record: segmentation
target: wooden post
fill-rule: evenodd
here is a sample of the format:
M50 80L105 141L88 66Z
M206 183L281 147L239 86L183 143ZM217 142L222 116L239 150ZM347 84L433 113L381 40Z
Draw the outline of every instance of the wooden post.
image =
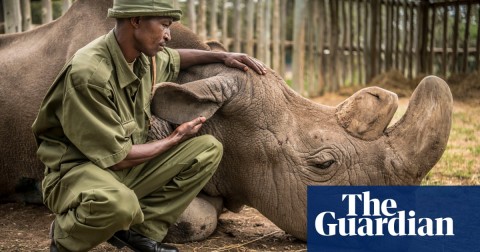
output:
M203 41L207 40L207 36L206 21L207 20L206 13L206 0L199 0L198 19L197 27L198 31L197 31L200 38Z
M330 64L330 77L329 82L330 86L329 91L335 92L339 90L341 78L340 80L340 73L339 68L341 68L339 61L339 47L338 49L339 41L339 35L340 31L339 22L339 8L337 0L330 0L329 4L330 8L331 25L330 40L329 41L331 59Z
M257 2L256 23L257 21L256 28L256 56L260 61L264 62L265 50L266 50L264 41L263 41L265 37L262 35L264 26L264 22L263 11L265 3L265 0L258 0Z
M378 14L374 14L377 16L377 23L376 27L378 35L376 35L377 41L376 40L378 51L376 54L377 60L376 69L373 69L374 74L373 77L377 75L378 73L382 72L382 50L383 30L383 17L382 13L383 9L381 0L379 0L378 5L379 3L378 10Z
M421 0L417 9L417 43L415 47L416 53L416 63L417 73L426 73L427 67L427 55L428 33L428 15L429 5L428 0Z
M179 2L178 0L173 0L173 5L172 3L173 8L178 9L180 9Z
M477 7L478 11L477 20L477 28L478 28L477 32L477 36L476 49L475 60L477 68L477 72L478 70L480 73L480 7Z
M458 68L457 60L458 44L458 38L459 18L459 3L455 1L454 25L453 30L453 39L452 66L452 72L457 72Z
M348 2L349 8L348 6L349 26L349 37L348 41L349 53L349 62L350 76L351 84L353 85L355 84L354 79L354 71L355 73L354 61L355 57L353 45L354 35L353 24L354 20L353 9L353 2L354 1L350 0ZM359 10L357 8L357 15Z
M222 19L222 42L226 49L229 50L228 31L228 0L224 0L223 4Z
M254 55L254 29L255 15L254 17L255 11L255 4L254 0L249 0L247 1L246 12L246 18L247 16L246 25L246 42L245 53L249 55Z
M404 76L407 68L407 58L408 38L408 4L406 0L405 0L402 7L403 7L403 16L404 14L403 25L404 29L403 36L402 54L401 71Z
M392 65L392 46L391 48L392 43L391 42L393 41L391 25L393 24L392 17L393 9L390 7L392 6L390 1L385 1L386 15L386 22L385 26L386 30L385 53L385 71L389 71L391 69ZM381 43L378 44L381 46Z
M347 2L346 0L338 2L341 4L342 21L343 27L341 33L342 37L341 48L339 52L339 54L342 66L339 70L340 70L341 74L339 75L340 77L340 86L344 86L346 83L348 79L351 83L351 73L346 55L346 49L348 46L348 33L349 35L348 26L348 22L347 11L346 6Z
M72 4L72 0L63 0L62 9L62 15L66 13Z
M210 38L213 40L218 40L217 35L218 32L217 19L218 0L212 0L208 3L211 3L210 14Z
M315 50L315 63L314 72L317 74L315 86L314 95L320 95L323 91L324 85L323 76L324 78L323 59L324 36L325 30L325 25L322 21L324 16L325 8L325 4L324 0L320 0L318 1L314 1L314 14L315 12L314 20L315 26L314 30Z
M415 7L413 2L410 2L410 8L409 6L410 16L410 28L408 34L409 34L408 63L408 75L407 75L409 79L413 78L413 58L414 40L414 26L415 22L414 13L414 7Z
M264 63L268 66L271 67L271 19L271 5L272 1L268 0L265 5L264 14L265 21L264 24L264 29L263 34L265 37L264 41L266 50L265 51L265 59Z
M443 42L442 62L442 73L445 78L447 76L448 64L449 66L448 61L447 45L448 25L448 7L446 4L443 9L444 13L443 18L443 39L442 44Z
M31 7L30 1L31 0L23 0L21 1L22 21L22 31L27 31L31 29L32 27Z
M285 28L284 29L280 29L280 60L281 58L280 65L280 70L281 74L285 79L286 75L285 62L286 54L285 50L286 46L286 35L287 33ZM281 22L281 27L285 27L287 26L287 0L279 0L281 1L280 5L281 5L280 10L281 16L280 14Z
M432 13L432 17L430 31L430 53L427 70L429 74L433 74L434 69L433 69L435 61L435 42L434 44L435 38L435 31L436 13L436 9L433 5L431 9Z
M378 37L377 39L378 31L378 20L380 17L380 0L371 0L370 3L370 11L371 15L366 15L369 16L371 21L370 26L371 30L369 34L370 36L370 47L367 64L368 65L369 63L370 67L367 66L367 79L367 83L371 81L377 74L376 69L377 71L377 63L378 65L377 58L378 60L377 54L379 53L378 48Z
M281 69L280 70L281 62L280 64L281 59L280 54L280 25L281 21L280 16L280 0L273 0L273 12L272 33L272 54L273 52L272 59L272 69L278 73Z
M234 48L233 50L236 52L241 52L241 39L242 39L241 35L242 31L241 30L242 26L241 17L241 0L235 0L234 5L234 18L236 21L234 25L234 36L233 40Z
M361 0L356 1L357 11L357 45L356 43L357 51L357 68L359 72L358 74L359 76L359 83L364 84L365 84L364 78L364 68L366 64L362 64L362 59L364 59L365 51L365 47L361 50L362 46L361 41L362 34L366 35L364 34L366 33L362 33L362 24L361 20L362 16L362 13L366 14L367 13L362 11L362 6ZM365 36L363 36L363 37L365 41Z
M197 33L197 24L196 26L197 20L196 15L195 4L195 0L188 0L187 12L188 12L189 25L188 25L193 32L193 33Z
M305 94L304 85L304 72L305 38L305 17L304 13L306 12L306 0L295 0L294 8L294 12L293 41L294 41L293 46L293 88L303 95Z
M42 5L42 16L41 14L42 20L42 24L45 24L50 22L53 20L52 13L52 4L51 0L43 0L41 1Z
M462 72L466 73L468 69L468 59L469 49L468 51L470 34L469 32L470 28L470 18L471 8L471 4L470 0L467 4L466 17L465 15L466 21L465 28L464 45L464 49L463 56L464 56L462 68Z
M398 70L400 69L400 52L399 48L400 42L400 2L397 0L395 0L395 11L396 15L395 20L395 37L394 41L395 47L395 69Z
M3 0L3 8L5 23L5 32L6 34L11 33L21 32L22 30L22 24L21 11L20 2L17 0Z

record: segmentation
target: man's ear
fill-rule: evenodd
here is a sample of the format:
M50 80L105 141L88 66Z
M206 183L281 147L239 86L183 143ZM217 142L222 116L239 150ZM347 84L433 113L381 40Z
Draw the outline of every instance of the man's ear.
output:
M140 17L131 17L129 20L131 25L135 28L139 28L138 27L140 21Z
M156 85L151 105L151 110L154 115L175 124L180 124L192 120L197 117L202 116L209 118L226 102L237 93L237 87L232 79L222 76L216 76L180 85L175 83L161 83Z

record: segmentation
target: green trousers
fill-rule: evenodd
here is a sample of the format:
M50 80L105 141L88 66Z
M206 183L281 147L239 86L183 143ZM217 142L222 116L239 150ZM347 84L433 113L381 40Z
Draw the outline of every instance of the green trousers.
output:
M58 248L62 251L86 251L109 239L117 231L130 229L156 241L162 241L168 230L189 204L209 180L215 171L222 157L223 147L215 138L209 135L204 135L186 141L151 160L143 164L130 169L115 171L100 168L90 162L65 168L69 171L60 170L48 173L43 180L42 187L46 206L56 214L54 236Z

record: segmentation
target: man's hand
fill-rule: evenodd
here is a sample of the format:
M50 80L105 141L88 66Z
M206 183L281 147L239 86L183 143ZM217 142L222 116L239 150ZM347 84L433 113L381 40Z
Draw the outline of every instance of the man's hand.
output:
M169 137L170 138L171 138L174 143L180 143L194 136L199 130L203 124L206 120L206 118L202 116L201 116L197 118L192 120L193 121L186 122L177 127L174 131Z
M159 140L143 144L133 145L131 150L128 153L125 159L116 164L109 169L113 170L120 170L130 168L140 164L147 161L160 154L166 151L176 145L194 136L198 131L206 120L206 117L199 117L191 121L184 123L177 127L173 133L166 138Z
M180 65L181 69L185 69L191 66L202 64L217 63L223 63L227 66L240 69L247 72L249 68L253 70L257 73L261 75L266 74L267 69L264 64L257 60L251 57L246 54L239 53L223 52L216 52L200 50L190 49L177 49L180 56Z
M264 65L259 61L245 54L239 53L226 53L225 59L224 60L224 64L227 66L240 69L244 71L248 71L249 67L255 71L259 74L264 75L262 74L266 74L266 69Z

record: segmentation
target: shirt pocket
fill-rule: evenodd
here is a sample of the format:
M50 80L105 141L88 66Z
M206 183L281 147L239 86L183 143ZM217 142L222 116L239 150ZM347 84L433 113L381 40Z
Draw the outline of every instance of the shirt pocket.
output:
M134 120L129 120L131 121L124 122L123 121L122 126L125 132L125 138L130 138L130 137L136 129L136 125L137 126Z

